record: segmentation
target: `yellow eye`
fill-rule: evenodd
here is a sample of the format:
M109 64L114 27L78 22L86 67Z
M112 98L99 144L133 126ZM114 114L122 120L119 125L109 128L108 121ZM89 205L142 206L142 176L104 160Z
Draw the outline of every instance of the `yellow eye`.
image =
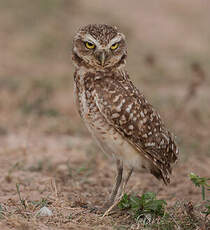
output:
M118 48L119 44L120 43L115 43L110 47L112 51L113 50L114 50Z
M86 48L90 49L94 49L95 47L95 45L94 44L89 42L85 42L85 44Z

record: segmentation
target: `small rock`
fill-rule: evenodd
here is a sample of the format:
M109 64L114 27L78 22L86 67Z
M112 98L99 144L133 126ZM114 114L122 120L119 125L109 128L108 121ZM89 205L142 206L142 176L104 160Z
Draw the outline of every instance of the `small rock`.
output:
M44 206L45 207L43 207L37 212L36 216L52 216L53 215L52 211L48 208Z

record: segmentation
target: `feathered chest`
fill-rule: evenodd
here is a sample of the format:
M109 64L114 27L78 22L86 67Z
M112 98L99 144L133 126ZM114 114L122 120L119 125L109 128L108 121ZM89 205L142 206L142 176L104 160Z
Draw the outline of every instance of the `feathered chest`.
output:
M96 101L94 93L95 93L94 83L91 82L91 79L85 79L84 76L77 75L75 81L75 96L77 107L81 117L84 121L86 126L98 143L99 145L105 153L117 155L124 158L128 157L123 155L127 152L132 153L136 152L134 150L127 142L115 129L112 125L110 125L99 109ZM140 162L135 160L131 160L134 162Z
M94 98L94 85L93 81L89 78L87 78L86 74L80 71L76 71L78 72L75 72L75 77L74 94L77 107L77 108L82 119L86 122L94 122L94 118L95 120L99 114L99 111L96 105Z
M95 73L88 72L84 72L80 70L76 72L75 73L75 98L78 111L86 126L94 138L98 141L100 145L106 153L107 152L111 150L107 148L107 144L104 143L110 143L110 138L113 138L113 133L117 133L116 132L113 127L109 125L99 109L97 105L97 104L95 96L95 82L96 78L97 78Z

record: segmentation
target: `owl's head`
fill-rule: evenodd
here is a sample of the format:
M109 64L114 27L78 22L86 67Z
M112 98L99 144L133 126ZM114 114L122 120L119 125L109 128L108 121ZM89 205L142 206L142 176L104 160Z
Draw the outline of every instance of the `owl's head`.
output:
M101 24L95 25L97 24L91 24L80 28L80 29L74 38L73 43L73 60L76 66L85 65L96 69L103 70L112 67L118 67L124 65L127 54L126 44L125 37L122 33L118 32L117 28L109 25Z

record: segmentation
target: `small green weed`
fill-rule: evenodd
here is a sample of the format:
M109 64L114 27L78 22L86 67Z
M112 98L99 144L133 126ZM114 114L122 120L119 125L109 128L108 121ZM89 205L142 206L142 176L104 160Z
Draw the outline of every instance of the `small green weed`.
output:
M194 184L197 187L201 187L202 191L202 198L204 201L206 197L205 194L206 193L205 190L206 190L210 191L210 185L206 183L208 182L206 181L210 181L210 178L201 177L193 173L189 173L191 174L189 175L191 180Z
M164 200L160 200L156 199L156 195L152 192L146 192L148 193L144 193L141 197L133 195L129 195L125 194L119 204L118 207L123 210L127 209L128 210L129 209L132 215L137 220L141 219L142 217L146 222L150 222L155 218L164 216L165 211L166 201Z
M209 191L210 191L210 185L206 182L210 181L210 178L202 177L199 176L193 173L189 173L191 174L189 175L191 180L194 184L197 187L201 187L202 195L202 199L205 201L206 200L206 202L205 206L206 210L205 210L201 213L205 214L205 219L207 219L207 216L210 215L210 200L207 200L206 199L206 190Z
M210 200L207 200L208 203L205 205L206 211L205 209L202 213L206 215L205 218L206 220L207 218L207 216L210 215Z
M27 207L26 202L21 196L20 191L20 184L16 183L16 187L18 195L21 205L23 205L23 206L26 210L26 205Z

